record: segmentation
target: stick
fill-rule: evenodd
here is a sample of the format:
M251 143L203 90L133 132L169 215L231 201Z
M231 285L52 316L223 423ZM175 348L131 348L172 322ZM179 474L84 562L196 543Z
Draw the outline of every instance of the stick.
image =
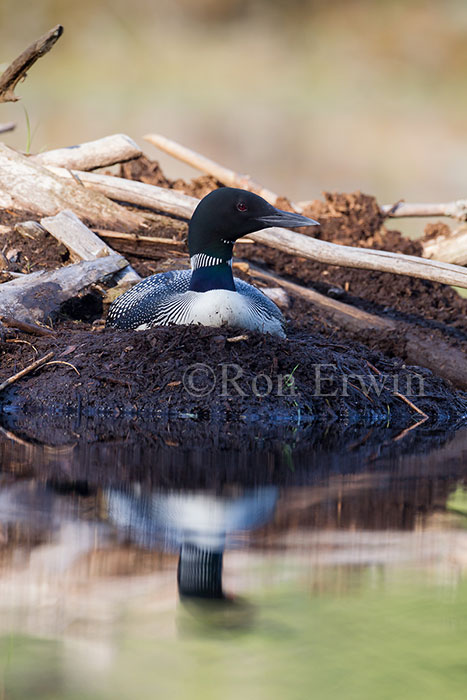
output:
M398 202L392 205L381 205L381 212L386 216L391 218L420 217L444 216L454 218L463 221L467 221L467 198L449 202L450 203L426 204Z
M85 261L47 272L35 272L2 284L0 298L0 314L27 322L39 321L43 322L57 314L62 303L89 285L98 281L107 276L115 273L127 266L127 262L122 256L115 254L91 261Z
M220 182L227 186L245 189L254 192L262 197L275 206L280 199L277 194L257 183L247 175L239 174L196 152L158 134L149 134L144 137L145 140L163 151L187 164L212 176Z
M87 171L128 161L137 158L142 155L142 151L130 137L124 134L115 134L93 141L69 147L44 152L31 157L34 161L43 165L54 166Z
M310 289L284 279L281 277L272 273L267 273L255 266L249 265L249 272L255 277L275 284L308 301L322 308L336 318L340 325L356 330L363 328L376 328L382 330L390 330L392 331L396 329L396 323L392 321L361 310L339 301L335 300Z
M163 188L133 180L94 173L51 167L46 168L57 176L67 179L77 179L85 187L99 192L114 200L149 208L170 215L186 219L190 218L200 199L186 195L179 191Z
M5 326L9 328L17 328L17 329L30 334L38 336L55 336L54 331L50 329L36 324L32 324L13 318L5 316L0 316L0 322Z
M74 260L95 260L110 255L115 254L115 251L98 237L95 233L82 223L80 219L70 210L64 210L55 216L41 219L41 225L53 236L68 248ZM142 279L136 271L128 264L119 274L119 281L130 282L136 283Z
M0 384L0 392L4 390L4 389L17 381L17 380L30 373L48 361L54 356L54 352L51 351L41 358L35 361L19 372L11 376L7 380Z
M461 287L467 288L467 270L461 267L442 262L378 250L345 246L319 240L281 228L270 228L266 230L248 234L248 238L285 252L324 263L352 268L367 269L405 275ZM187 218L191 216L199 200L174 190L169 190L144 183L103 175L53 168L53 172L70 178L75 174L86 187L96 188L111 198L144 206L172 215Z
M38 39L22 52L7 68L0 77L0 102L17 101L19 98L13 93L18 82L25 76L27 72L37 60L48 52L52 48L63 33L63 26L59 24Z
M16 124L13 122L7 122L9 123L0 124L0 134L12 131L16 128Z
M360 269L365 269L409 276L461 287L467 288L467 270L459 266L437 261L379 250L345 246L319 240L280 228L270 228L266 230L248 234L253 240L288 253L318 261L322 263Z
M54 215L63 209L71 209L79 216L103 227L134 230L145 226L144 216L129 211L97 192L90 192L73 179L66 181L31 159L0 143L0 207L25 210L44 216Z
M397 397L403 401L411 408L425 419L425 420L428 419L428 415L420 409L404 395L398 392L394 392L393 395Z
M179 246L185 246L185 241L169 238L157 237L125 233L100 229L95 229L101 238L118 239L132 241L137 243L142 242L156 244Z

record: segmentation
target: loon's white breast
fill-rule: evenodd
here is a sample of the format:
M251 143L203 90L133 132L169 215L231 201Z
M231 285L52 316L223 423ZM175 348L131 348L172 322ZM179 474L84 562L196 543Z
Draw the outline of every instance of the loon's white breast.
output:
M219 327L224 325L281 336L285 337L280 314L272 315L270 306L271 302L252 286L247 285L256 293L253 298L236 291L217 289L204 292L187 291L173 296L173 313L168 316L168 322L180 323L189 325L198 324L206 326ZM151 324L144 323L136 327L136 330L147 330ZM264 299L264 309L261 303Z

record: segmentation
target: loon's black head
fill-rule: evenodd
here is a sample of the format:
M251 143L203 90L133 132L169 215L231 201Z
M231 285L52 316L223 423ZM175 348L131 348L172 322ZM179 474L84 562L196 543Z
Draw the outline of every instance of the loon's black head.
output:
M197 255L204 255L219 261L227 262L231 259L233 243L239 238L247 234L272 226L291 228L302 226L319 225L316 221L298 214L280 210L274 207L261 197L251 192L245 190L227 187L223 187L211 192L200 201L194 212L190 222L188 240L190 257Z

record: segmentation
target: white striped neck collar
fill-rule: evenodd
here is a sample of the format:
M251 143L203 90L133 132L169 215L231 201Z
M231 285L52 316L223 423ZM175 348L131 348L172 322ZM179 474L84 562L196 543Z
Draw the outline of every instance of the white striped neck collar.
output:
M205 267L211 267L228 263L231 267L232 263L232 258L227 259L227 260L204 253L198 253L190 257L191 269L196 270Z

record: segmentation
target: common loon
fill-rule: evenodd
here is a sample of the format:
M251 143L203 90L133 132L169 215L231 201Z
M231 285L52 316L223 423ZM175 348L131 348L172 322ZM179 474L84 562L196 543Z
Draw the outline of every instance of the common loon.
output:
M188 241L191 270L177 270L153 275L145 279L116 299L110 306L107 321L108 326L126 329L145 330L156 325L180 324L199 324L209 326L231 326L264 332L284 337L284 318L277 306L257 288L233 276L231 266L234 241L245 235L271 226L292 227L318 225L316 221L298 214L279 210L254 193L240 189L223 187L211 192L200 201L193 214L189 226Z

